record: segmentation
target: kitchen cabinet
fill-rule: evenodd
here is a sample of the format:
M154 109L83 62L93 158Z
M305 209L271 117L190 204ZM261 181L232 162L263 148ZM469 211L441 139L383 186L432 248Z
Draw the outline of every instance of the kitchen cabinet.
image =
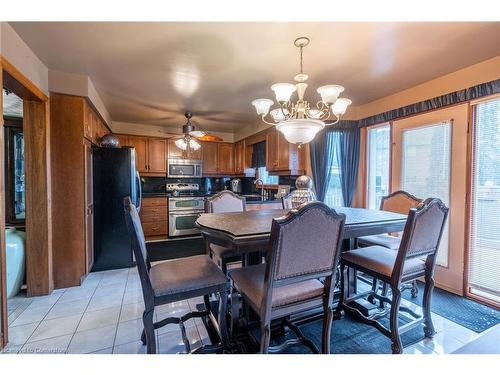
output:
M234 144L234 173L238 175L243 174L244 174L245 164L245 141L243 141L245 140L239 141Z
M135 148L136 168L139 173L148 173L148 158L147 149L148 139L147 137L133 136L128 136L128 146Z
M273 175L299 175L305 173L305 158L304 147L299 149L297 145L289 143L279 131L272 127L266 134L266 169Z
M234 174L234 148L232 143L218 142L203 142L202 147L203 173L205 175L220 175L225 176Z
M50 141L52 236L52 257L53 281L55 289L79 286L91 269L94 261L93 240L94 235L93 224L94 219L92 161L92 147L108 130L105 124L95 110L88 98L79 96L51 93L49 100L50 120Z
M167 143L166 139L156 138L149 138L147 147L148 163L148 173L158 173L162 175L165 175L167 171Z
M128 135L120 134L115 134L115 135L118 140L121 147L129 146L129 139Z
M202 150L201 148L197 150L189 150L189 152L186 152L176 146L175 141L179 138L172 138L168 140L168 158L182 158L196 160L201 160L202 158Z
M143 197L140 216L143 229L146 240L152 240L167 239L168 235L168 197Z

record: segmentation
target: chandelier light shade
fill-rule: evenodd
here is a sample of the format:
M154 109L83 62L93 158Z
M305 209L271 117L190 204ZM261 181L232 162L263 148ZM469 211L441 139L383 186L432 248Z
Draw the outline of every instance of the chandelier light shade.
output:
M321 99L316 103L316 108L312 108L310 104L303 97L308 86L307 81L308 75L303 72L303 48L309 44L310 40L306 37L299 37L293 42L300 51L300 72L294 76L295 84L287 83L275 83L271 87L279 107L271 109L274 103L272 99L263 98L255 99L252 103L263 122L275 126L283 134L288 142L300 145L311 142L317 133L328 125L333 125L339 122L342 115L346 113L348 106L353 102L346 98L338 98L345 91L343 86L333 84L321 86L316 90ZM296 102L291 102L292 96L296 92L298 98ZM268 114L271 119L267 120Z

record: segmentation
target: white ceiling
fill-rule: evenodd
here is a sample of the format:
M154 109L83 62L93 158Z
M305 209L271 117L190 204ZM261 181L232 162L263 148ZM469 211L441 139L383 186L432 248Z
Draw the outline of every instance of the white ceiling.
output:
M231 132L256 120L256 115L250 103L255 98L272 96L270 85L276 82L291 82L298 71L298 49L292 44L295 38L303 35L311 38L311 43L304 51L304 70L310 77L306 98L314 103L319 99L315 89L320 85L334 83L346 86L345 96L351 98L355 107L495 56L500 55L500 23L230 23L195 23L45 22L12 22L12 27L50 69L90 76L114 121L170 126L184 124L183 111L192 110L200 124L206 129Z

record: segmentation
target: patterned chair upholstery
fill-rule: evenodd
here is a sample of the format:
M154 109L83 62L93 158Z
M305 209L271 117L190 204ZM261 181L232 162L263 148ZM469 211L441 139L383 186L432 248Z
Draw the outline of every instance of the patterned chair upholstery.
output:
M283 319L283 323L299 336L299 340L315 352L320 352L311 341L304 337L299 328L286 319L288 315L306 311L316 307L323 307L324 314L321 352L330 353L330 334L333 316L332 304L335 278L343 234L345 215L337 213L321 202L304 203L298 210L292 210L285 216L273 220L269 248L266 254L266 263L232 270L228 274L233 281L232 302L236 301L238 292L260 318L261 335L260 352L265 353L279 351L293 341L288 341L276 348L269 347L270 339L270 325L272 320ZM233 305L233 321L238 318ZM325 277L324 283L318 280Z

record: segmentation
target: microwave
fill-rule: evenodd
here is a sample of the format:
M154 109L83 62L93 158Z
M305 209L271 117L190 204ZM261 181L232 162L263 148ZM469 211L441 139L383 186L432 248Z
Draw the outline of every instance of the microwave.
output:
M172 178L202 178L202 160L180 159L168 159L167 177Z

